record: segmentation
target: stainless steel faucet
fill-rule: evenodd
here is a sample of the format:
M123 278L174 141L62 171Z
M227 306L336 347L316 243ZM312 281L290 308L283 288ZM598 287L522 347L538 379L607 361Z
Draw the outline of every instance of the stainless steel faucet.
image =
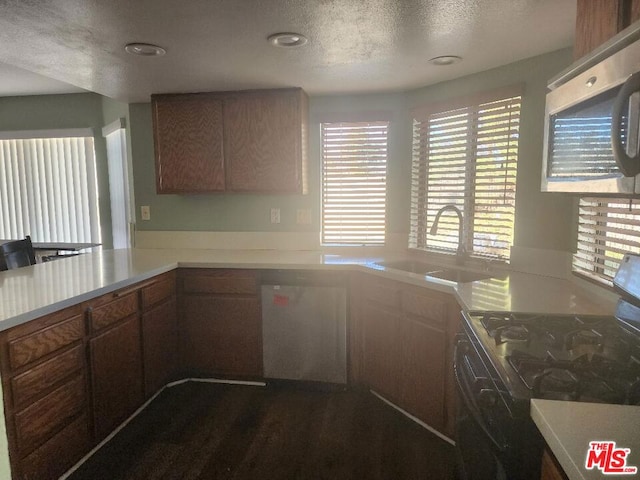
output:
M456 257L456 264L463 265L466 255L466 250L463 243L463 218L461 210L455 205L449 204L444 206L437 212L433 223L430 230L430 235L436 235L438 227L439 220L442 214L446 211L450 211L455 212L458 217L459 222L458 235L458 247Z

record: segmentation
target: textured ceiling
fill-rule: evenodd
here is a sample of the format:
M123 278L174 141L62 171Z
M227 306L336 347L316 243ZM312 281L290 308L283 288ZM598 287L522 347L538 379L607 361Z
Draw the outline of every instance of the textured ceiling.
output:
M206 91L274 87L300 86L312 94L390 91L418 87L480 71L572 45L577 0L181 0L14 0L0 2L0 61L88 90L127 102L148 101L150 93ZM274 48L266 42L267 35L282 31L300 32L310 39L306 46L290 50ZM157 43L167 49L167 55L157 58L131 57L122 48L129 42ZM427 59L441 55L459 55L465 59L459 64L445 68L429 65Z

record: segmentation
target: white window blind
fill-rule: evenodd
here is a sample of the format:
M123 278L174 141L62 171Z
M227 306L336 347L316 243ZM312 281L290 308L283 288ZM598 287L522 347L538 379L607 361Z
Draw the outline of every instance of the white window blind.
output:
M629 253L640 254L640 199L635 199L589 198L580 198L578 228L577 251L573 259L573 270L601 281L607 282L613 278L624 254Z
M353 245L380 245L385 243L386 201L387 134L389 122L356 122L322 123L323 192L322 197L322 243L326 245L330 244Z
M439 209L446 205L456 205L463 213L463 245L471 255L508 261L513 240L516 183L521 97L517 95L457 105L453 108L440 107L414 119L411 220L409 246L416 249L455 252L458 247L458 218L451 212L445 212L440 219L436 236L429 232Z
M100 229L97 196L97 184L93 137L31 138L8 138L5 133L0 141L0 238L18 239L28 235L36 242L100 242Z

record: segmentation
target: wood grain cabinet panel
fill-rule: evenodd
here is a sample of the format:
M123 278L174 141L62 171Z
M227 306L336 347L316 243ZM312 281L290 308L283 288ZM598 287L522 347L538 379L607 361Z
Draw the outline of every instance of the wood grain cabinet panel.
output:
M400 345L399 341L400 317L397 313L391 312L367 302L362 309L364 328L364 377L370 387L396 404L399 399L399 374L401 370Z
M141 293L142 309L145 310L151 308L156 304L167 299L176 294L176 277L175 272L170 272L170 273L163 275L151 284L141 287Z
M178 369L177 342L178 329L177 322L177 308L175 296L164 302L143 314L142 319L143 353L145 389L145 395L147 399L174 378L175 374Z
M255 377L262 375L262 348L260 302L258 297L232 297L205 295L185 295L182 301L182 318L181 329L184 364L188 372L197 375L234 375Z
M118 325L93 338L89 342L90 364L92 375L92 400L93 420L96 440L101 440L140 406L143 401L143 384L140 321L137 315L133 315Z
M90 308L90 318L92 331L97 331L115 323L125 318L138 312L138 292L135 290L122 295L117 293L112 295L107 295L98 301L99 304L106 300L108 303Z
M400 328L401 364L399 378L399 405L404 409L439 431L443 431L445 420L445 357L447 350L447 336L445 331L430 326L419 320L406 317L401 323Z
M85 368L83 346L79 345L11 379L12 390L14 402L14 406L18 408L32 400L43 392L60 382L72 374Z
M621 31L640 18L640 0L577 0L576 30L574 44L574 58L578 59L588 54Z
M17 442L20 452L29 453L41 444L57 430L61 429L69 420L83 411L86 401L86 390L84 376L79 375L54 391L50 394L16 414L15 419Z
M185 193L196 193L225 191L225 178L223 148L223 107L222 98L214 94L188 94L184 95L152 95L153 122L156 164L157 194Z
M258 291L258 279L255 272L247 270L209 269L200 270L196 269L192 271L182 271L181 278L182 292L189 294L200 293L207 294L236 294L255 295Z
M82 315L76 315L69 319L49 327L16 339L9 342L9 356L11 367L16 369L26 365L79 340L84 337L84 320Z
M224 106L224 149L225 153L227 190L239 192L288 193L305 193L304 171L306 167L306 132L307 96L301 89L284 89L241 92L225 97Z
M90 448L90 432L86 415L82 415L33 452L23 459L20 480L56 480L86 454Z
M568 480L568 477L564 473L551 452L546 448L545 448L542 459L541 476L541 480Z

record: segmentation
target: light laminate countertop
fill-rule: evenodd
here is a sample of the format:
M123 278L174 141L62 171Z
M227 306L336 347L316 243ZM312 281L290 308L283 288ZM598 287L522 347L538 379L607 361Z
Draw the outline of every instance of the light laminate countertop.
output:
M586 480L608 478L640 478L640 406L603 404L536 399L531 399L531 415L553 453L570 480ZM614 441L617 448L630 448L627 460L627 466L637 466L639 472L634 475L605 475L598 469L586 470L585 465L589 444L593 441Z
M461 284L378 266L374 262L403 259L403 255L367 256L339 255L309 251L124 249L95 252L0 273L0 330L4 330L47 314L133 284L179 267L198 268L301 269L339 269L349 271L359 270L383 277L454 294L463 309L478 311L508 311L532 313L580 314L612 314L616 304L608 299L593 296L570 281L555 278L516 272L499 272L502 277Z

